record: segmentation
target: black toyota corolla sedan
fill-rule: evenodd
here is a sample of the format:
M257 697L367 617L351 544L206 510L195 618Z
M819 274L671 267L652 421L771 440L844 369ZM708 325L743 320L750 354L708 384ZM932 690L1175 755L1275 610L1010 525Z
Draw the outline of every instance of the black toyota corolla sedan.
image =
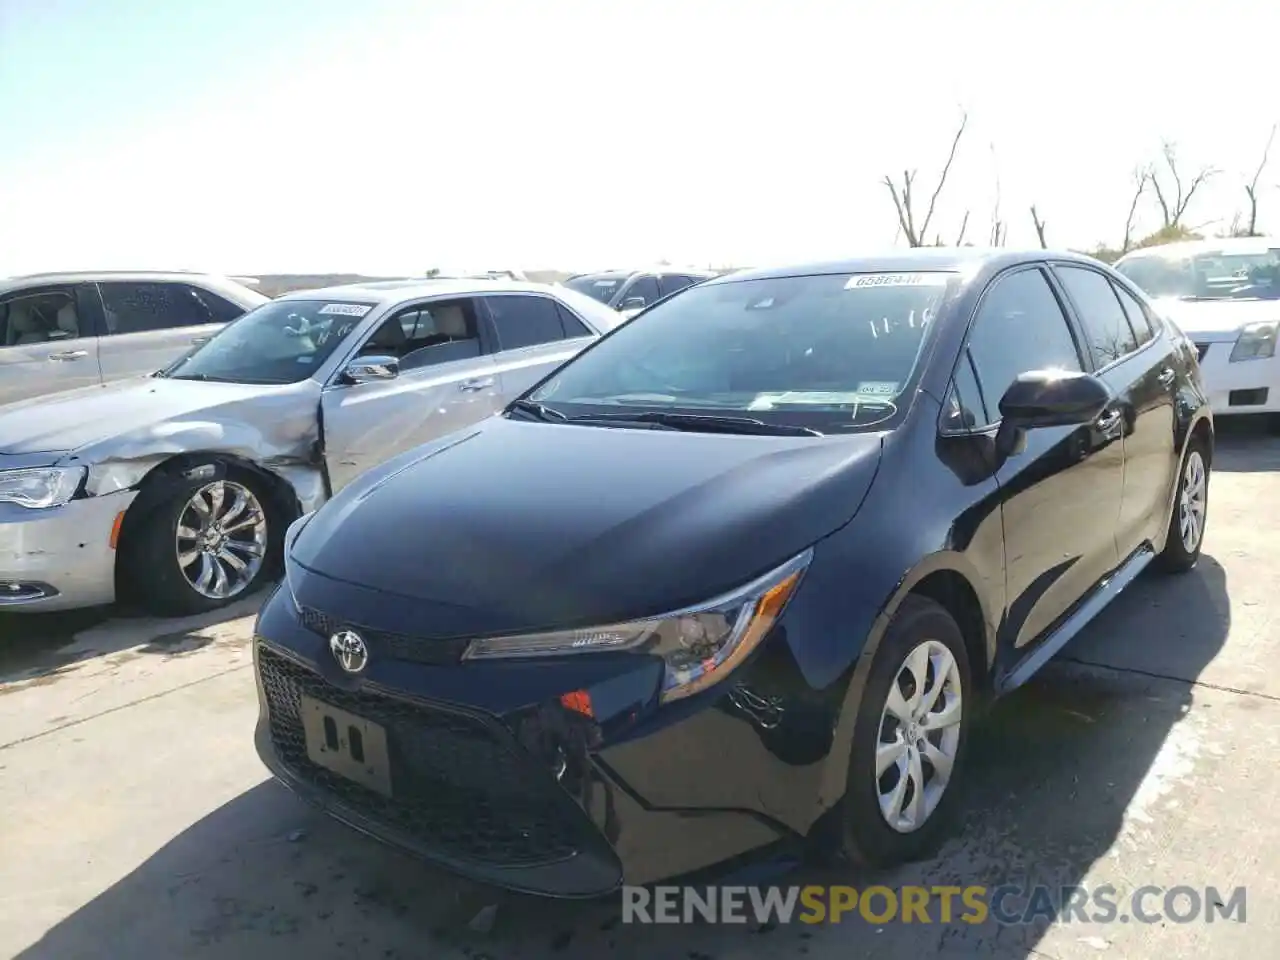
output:
M809 842L879 866L923 855L944 826L965 766L968 723L983 703L1022 684L1148 565L1184 572L1196 562L1204 533L1214 432L1192 347L1125 278L1091 259L1042 251L919 250L876 258L738 273L679 292L600 340L490 419L379 466L288 531L286 580L264 606L255 630L259 754L279 780L349 825L477 879L525 891L576 897L690 873L766 846Z

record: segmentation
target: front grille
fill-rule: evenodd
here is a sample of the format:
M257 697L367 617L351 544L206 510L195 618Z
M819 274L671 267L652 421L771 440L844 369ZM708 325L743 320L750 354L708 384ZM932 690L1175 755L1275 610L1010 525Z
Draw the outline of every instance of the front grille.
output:
M370 629L364 626L350 623L339 618L310 607L299 607L300 622L310 631L326 638L344 629L352 629L358 632L365 641L372 657L393 659L430 665L447 665L459 663L468 643L467 639L441 640L418 638L402 634Z
M454 859L507 866L525 866L566 860L583 846L584 831L593 829L583 813L548 773L544 773L495 723L378 694L340 690L301 666L260 645L258 661L269 712L271 736L280 760L299 779L327 792L371 820L403 832L427 848ZM392 770L391 798L314 764L307 756L300 701L303 694L385 727Z
M1196 343L1195 346L1197 351L1198 359L1202 361L1208 352L1210 344L1206 343Z

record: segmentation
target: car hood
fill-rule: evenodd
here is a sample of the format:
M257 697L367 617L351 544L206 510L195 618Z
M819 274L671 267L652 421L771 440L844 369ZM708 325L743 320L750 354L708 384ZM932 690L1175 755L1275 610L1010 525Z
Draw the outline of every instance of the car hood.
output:
M325 609L345 594L348 605L331 613L367 627L441 638L612 622L670 611L713 598L788 559L851 520L869 488L880 460L880 434L833 437L766 437L546 424L493 417L473 429L396 458L353 483L311 518L290 546L290 581L301 603Z
M1155 301L1156 309L1170 319L1193 340L1207 341L1234 340L1241 327L1252 322L1280 320L1280 300L1213 300L1191 301L1169 298Z
M247 419L278 428L282 418L296 420L297 416L281 409L279 398L296 391L274 386L172 380L147 376L47 395L0 406L0 454L13 455L84 452L94 447L107 446L112 454L121 453L116 447L126 442L131 457L167 452L177 444L176 433L188 434L194 429L201 439L181 440L182 449L217 449L224 445L218 442L228 423L242 423ZM306 406L305 413L314 420L315 404Z

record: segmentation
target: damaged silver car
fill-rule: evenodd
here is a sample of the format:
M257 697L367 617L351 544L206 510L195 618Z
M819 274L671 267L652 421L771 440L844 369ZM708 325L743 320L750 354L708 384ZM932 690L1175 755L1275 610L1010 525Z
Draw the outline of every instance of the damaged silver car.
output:
M211 610L253 590L278 570L283 531L294 518L315 508L364 470L406 449L474 423L496 412L554 368L621 322L617 313L574 291L528 283L475 279L383 282L293 293L256 308L168 367L151 375L0 406L0 610L40 611L101 605L125 595L164 616Z

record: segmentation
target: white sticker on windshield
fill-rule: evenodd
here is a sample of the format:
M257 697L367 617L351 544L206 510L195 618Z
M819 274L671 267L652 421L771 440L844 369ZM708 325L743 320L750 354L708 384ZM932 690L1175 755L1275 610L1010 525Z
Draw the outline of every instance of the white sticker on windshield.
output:
M342 303L329 303L317 310L319 315L333 315L363 317L373 308L369 305Z
M596 280L593 285L598 288L611 288L617 284L617 281L609 280Z
M899 391L899 382L878 381L860 382L856 391L859 396L887 397L896 396Z
M859 274L852 276L845 285L845 289L852 289L868 287L903 286L945 286L950 276L944 272L923 272L921 273L893 273Z

